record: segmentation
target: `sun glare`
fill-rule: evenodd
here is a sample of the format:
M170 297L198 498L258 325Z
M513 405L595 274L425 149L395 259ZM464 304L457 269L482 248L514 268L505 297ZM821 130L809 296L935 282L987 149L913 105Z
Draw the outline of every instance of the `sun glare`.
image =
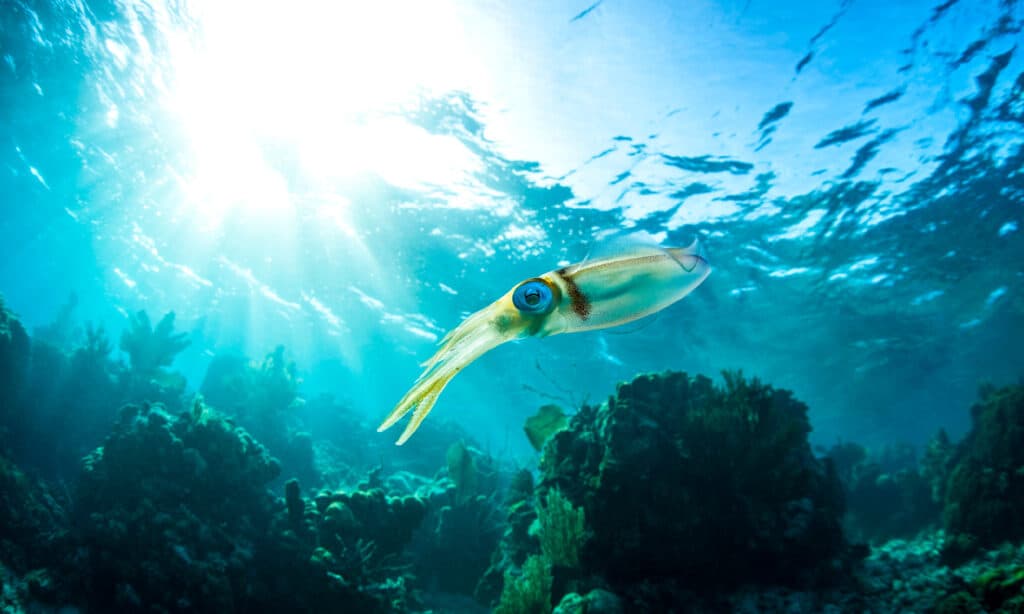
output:
M205 226L217 226L230 211L239 210L270 220L294 210L297 198L288 190L294 178L284 176L273 160L274 149L283 143L297 151L305 190L321 191L360 174L372 173L403 187L459 182L473 167L473 157L457 140L430 134L393 113L422 94L471 89L480 71L464 46L463 25L453 5L442 3L390 2L314 2L309 0L292 3L196 2L189 13L195 29L175 34L171 40L172 75L166 100L167 109L179 120L189 149L186 206L200 213Z

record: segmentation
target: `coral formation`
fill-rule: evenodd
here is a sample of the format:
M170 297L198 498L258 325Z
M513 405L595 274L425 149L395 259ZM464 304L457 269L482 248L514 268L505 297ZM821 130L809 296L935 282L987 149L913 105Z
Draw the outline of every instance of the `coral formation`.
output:
M945 489L954 458L955 447L950 440L948 435L944 429L940 429L932 438L927 445L921 463L921 474L929 482L932 500L941 505L945 500Z
M580 553L586 539L586 526L584 510L576 507L555 488L549 489L543 505L537 508L539 527L538 533L542 552L553 565L576 568L580 563Z
M918 466L915 450L906 446L892 446L883 448L879 453L871 454L862 446L852 443L835 445L826 455L832 460L843 485L846 502L845 526L849 539L876 543L899 537L909 537L938 523L940 519L941 508L938 500L933 498L931 481Z
M279 345L260 362L251 362L236 354L224 354L216 356L209 366L200 390L205 402L233 417L267 447L273 455L281 461L285 476L297 478L304 483L318 486L321 482L321 476L315 467L313 444L310 434L305 430L296 414L305 402L298 396L299 380L295 363L285 358L285 348Z
M980 548L993 547L1005 541L1018 541L1024 538L1024 484L1024 384L1000 388L989 387L982 390L980 399L971 409L972 429L954 451L945 488L944 522L948 537L945 553L952 560L958 560L975 552Z
M594 589L584 595L573 593L566 594L551 614L622 614L624 611L622 603L618 596L606 590L600 589Z
M601 576L614 585L624 587L643 582L681 582L694 589L726 588L749 582L811 583L825 580L844 564L848 551L839 525L843 506L841 488L831 464L815 458L806 440L809 429L805 406L786 392L726 372L724 386L715 386L708 378L680 373L641 376L618 387L616 394L600 407L584 407L564 430L551 437L542 456L542 493L557 487L574 505L582 506L592 537L583 545L583 571Z
M977 556L956 565L949 565L942 553L946 537L942 530L924 533L912 540L893 540L876 548L865 561L859 593L860 609L883 613L917 611L950 613L961 612L1020 612L1024 586L1024 546L1008 546L979 552Z
M507 571L504 580L504 588L499 601L495 609L495 614L546 614L551 611L551 604L552 582L550 565L543 556L535 555L528 558L522 565L521 572L517 575L511 571Z
M75 497L75 518L73 533L80 546L73 562L78 589L92 607L102 610L129 610L157 606L167 611L224 611L238 608L245 599L241 584L252 557L252 540L267 530L275 503L263 487L279 473L278 464L249 435L203 407L175 418L158 406L125 406L117 425L102 446L87 458Z
M538 518L534 503L534 484L533 475L529 470L523 469L516 473L508 487L505 501L506 515L503 532L498 545L491 557L490 565L481 577L474 591L474 596L480 603L489 604L495 603L502 593L504 577L508 570L522 566L529 555L541 552L538 537L531 530Z
M974 429L957 445L942 431L928 445L919 464L913 448L892 445L873 452L853 443L837 445L821 460L809 450L806 407L787 392L726 372L723 385L681 373L645 375L623 384L602 406L585 406L569 419L549 405L525 429L540 453L540 471L510 467L482 450L459 428L439 420L426 423L414 445L400 448L372 435L375 424L330 396L302 400L297 369L280 346L257 363L230 354L215 357L203 385L204 401L183 405L184 380L168 368L186 342L167 315L154 327L139 313L122 339L130 367L111 357L112 345L101 327L75 327L66 317L46 331L59 346L29 337L14 316L0 307L0 428L13 463L0 454L0 606L17 612L77 607L88 611L207 612L244 611L472 611L613 614L629 611L761 611L980 612L1021 611L1024 580L1021 516L1022 387L987 389L973 411ZM63 491L19 468L20 463L74 485ZM931 530L942 504L946 532ZM847 538L870 541L872 549L852 547Z
M51 489L45 484L28 476L7 459L0 455L0 565L14 572L28 575L36 580L31 583L26 583L21 592L31 589L37 597L45 597L50 588L50 578L46 566L68 544L66 527L67 523L66 511L68 503L59 492Z
M430 514L424 524L424 531L417 539L413 548L420 563L417 567L417 575L423 584L444 592L472 595L481 577L487 569L503 532L500 493L500 473L493 458L468 445L462 440L449 447L447 454L447 478L441 489L436 489L429 497Z
M165 367L169 367L177 355L190 344L186 333L174 333L175 313L171 312L166 313L154 328L146 311L140 311L129 317L129 329L124 331L121 338L120 348L128 354L131 368L141 374L155 375Z
M528 418L524 425L524 431L531 444L537 451L541 451L544 444L551 435L567 426L568 418L559 406L550 404L541 407L536 414Z
M29 361L30 341L27 333L19 321L6 307L1 297L0 300L0 413L1 425L9 425L24 381Z
M133 386L124 370L109 359L111 345L102 327L86 326L84 338L68 353L48 343L26 336L20 323L8 312L0 310L0 329L8 330L7 334L0 333L0 368L8 371L12 379L0 392L4 398L0 407L0 432L7 431L7 437L0 437L16 462L40 471L47 477L68 480L77 476L80 459L102 441L114 420L119 403L129 401ZM5 337L16 341L3 350ZM36 444L40 441L49 442L45 447ZM64 428L54 429L53 424L61 424ZM1 369L0 377L7 377Z
M167 312L154 328L146 311L140 311L129 318L129 328L122 332L120 347L129 357L129 368L120 374L120 384L124 388L121 401L135 403L160 403L169 408L176 409L184 404L182 400L186 386L186 380L182 374L169 368L178 354L191 344L186 333L174 332L175 312Z
M295 363L285 358L285 346L278 346L260 362L252 362L236 354L219 354L212 360L200 389L206 402L222 411L238 415L252 414L256 417L262 417L289 409L297 401L299 380Z
M391 498L379 490L323 494L310 504L302 498L298 482L287 482L284 500L271 496L265 487L280 473L279 464L246 431L232 425L215 411L197 404L192 411L173 418L158 406L125 408L117 427L101 448L88 458L76 495L73 536L79 545L68 575L92 608L126 610L158 607L165 611L238 611L311 610L322 607L364 612L387 612L408 602L402 566L395 563L425 514L425 504L415 497Z

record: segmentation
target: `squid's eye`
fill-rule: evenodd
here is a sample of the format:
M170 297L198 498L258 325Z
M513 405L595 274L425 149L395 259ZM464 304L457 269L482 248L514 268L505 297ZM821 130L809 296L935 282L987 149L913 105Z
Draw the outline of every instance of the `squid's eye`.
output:
M523 312L530 313L547 313L553 308L553 295L549 286L541 280L530 280L523 283L515 289L512 299L515 307Z

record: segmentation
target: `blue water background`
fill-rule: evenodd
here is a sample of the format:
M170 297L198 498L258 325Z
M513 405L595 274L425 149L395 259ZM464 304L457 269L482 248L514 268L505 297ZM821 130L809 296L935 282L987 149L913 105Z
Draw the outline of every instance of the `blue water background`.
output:
M715 272L692 295L652 320L620 330L518 342L488 354L454 380L429 419L460 421L491 450L529 454L520 425L541 403L599 401L636 372L679 369L710 374L732 367L792 390L810 405L815 442L922 442L941 426L960 434L979 383L1015 381L1024 368L1024 54L1021 5L1011 1L880 2L509 2L375 5L289 4L5 1L0 15L0 291L30 329L52 323L73 292L75 323L102 322L116 339L132 311L173 312L193 341L175 364L196 388L215 353L237 350L257 359L282 343L298 365L306 396L330 391L375 421L403 394L443 333L520 281L620 243L686 244L699 236Z

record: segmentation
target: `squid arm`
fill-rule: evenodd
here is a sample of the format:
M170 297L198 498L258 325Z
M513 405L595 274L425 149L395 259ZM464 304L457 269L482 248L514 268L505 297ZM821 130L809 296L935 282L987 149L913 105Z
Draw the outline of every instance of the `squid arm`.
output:
M633 321L661 310L685 297L707 277L711 270L695 243L687 248L636 248L615 256L585 261L521 282L492 304L471 315L442 339L436 353L422 365L425 369L379 427L378 432L390 428L412 410L413 414L396 444L403 445L419 427L436 403L442 391L461 370L490 350L507 341L531 336L538 337L613 327Z

